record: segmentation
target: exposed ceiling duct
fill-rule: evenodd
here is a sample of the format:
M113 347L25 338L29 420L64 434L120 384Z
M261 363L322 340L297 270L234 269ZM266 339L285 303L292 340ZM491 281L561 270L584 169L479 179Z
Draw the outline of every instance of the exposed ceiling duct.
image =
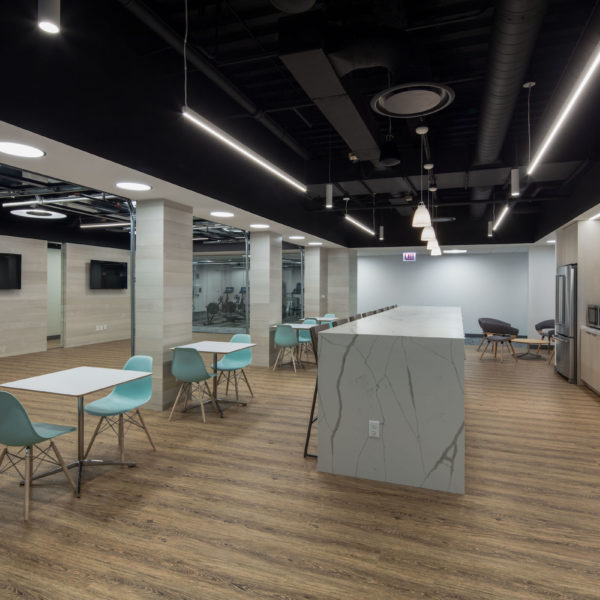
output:
M400 160L380 162L381 146L379 128L368 105L359 94L353 94L350 74L361 69L383 68L389 75L391 83L426 80L430 72L424 54L408 35L398 31L376 31L371 35L365 34L358 38L340 35L337 29L320 20L322 16L312 13L298 18L289 18L282 21L282 31L285 35L281 59L291 73L343 139L361 161L371 161L377 168L396 165ZM317 31L309 42L298 32ZM324 40L337 47L334 51L326 51ZM304 46L299 48L296 39L302 39Z
M474 162L476 166L491 165L498 161L534 47L546 10L547 0L501 0L496 7L492 35L488 55L488 63L487 76L482 104ZM471 209L472 218L481 218L485 214L487 201L491 193L491 188L473 188L472 195L473 205Z

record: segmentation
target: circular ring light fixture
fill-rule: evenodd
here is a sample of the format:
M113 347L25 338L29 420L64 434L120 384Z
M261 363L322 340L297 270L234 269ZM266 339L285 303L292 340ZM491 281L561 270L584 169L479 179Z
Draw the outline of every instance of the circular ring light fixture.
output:
M122 189L130 191L148 191L152 189L150 185L138 182L118 182L115 187Z
M213 211L209 213L211 216L219 218L230 218L234 216L234 213L225 211Z
M53 220L54 219L61 219L66 218L65 214L55 211L38 208L29 208L27 209L18 209L10 211L14 215L23 217L32 218Z
M428 115L440 111L452 103L455 97L454 91L449 86L433 82L419 82L398 85L387 89L374 96L371 102L371 108L376 112L387 117L400 118L413 118Z
M24 158L37 158L45 156L45 152L33 146L7 141L0 141L0 152L13 156Z

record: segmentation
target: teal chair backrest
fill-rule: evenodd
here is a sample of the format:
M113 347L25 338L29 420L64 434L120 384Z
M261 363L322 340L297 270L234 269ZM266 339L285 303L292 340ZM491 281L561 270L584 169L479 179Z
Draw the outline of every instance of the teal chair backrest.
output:
M174 350L171 372L179 381L186 382L196 382L205 380L210 377L203 360L198 351L193 348L176 347Z
M323 316L326 318L335 318L335 314L332 313L328 313Z
M39 436L34 429L25 409L18 399L7 391L0 391L0 443L9 446L20 446L24 447L39 443L46 439Z
M240 350L223 356L222 360L220 362L220 366L228 368L242 369L251 364L252 360L252 348L248 348L246 349ZM251 338L249 334L235 334L231 337L230 342L235 343L251 343Z
M139 402L145 402L149 401L152 395L152 376L121 384L115 387L111 395L122 397ZM152 357L144 355L134 355L128 359L123 368L125 370L152 372Z
M296 346L298 342L295 330L288 325L278 325L275 334L274 340L276 345L283 347L287 347Z
M298 330L298 341L301 343L307 343L311 342L310 330ZM317 325L317 320L309 318L303 320L304 324Z

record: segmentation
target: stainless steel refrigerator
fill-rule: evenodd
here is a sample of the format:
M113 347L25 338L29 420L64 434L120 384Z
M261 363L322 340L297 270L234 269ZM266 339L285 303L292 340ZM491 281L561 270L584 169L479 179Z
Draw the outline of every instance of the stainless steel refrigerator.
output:
M556 371L566 377L570 383L576 383L577 375L577 264L558 267L556 278L556 316L555 321Z

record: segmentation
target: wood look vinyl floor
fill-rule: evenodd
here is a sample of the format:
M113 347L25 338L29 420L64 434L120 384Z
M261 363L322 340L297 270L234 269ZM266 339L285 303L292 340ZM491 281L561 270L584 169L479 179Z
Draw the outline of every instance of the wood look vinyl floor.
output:
M137 468L103 467L86 471L81 499L75 499L61 473L43 480L33 488L31 522L22 522L22 489L11 471L0 476L0 598L59 600L141 599L199 600L270 599L331 599L598 600L600 596L600 401L591 391L566 383L545 361L479 360L475 347L467 346L466 379L466 494L461 496L317 473L315 461L301 457L315 374L314 366L299 372L252 367L247 371L256 396L246 407L229 408L223 420L210 412L204 425L196 408L167 422L167 413L143 412L158 449L153 453L142 431L129 431L126 440L127 458L137 461ZM129 342L116 342L0 359L0 382L81 365L120 367L128 356ZM19 393L33 420L76 424L76 408L74 399ZM101 434L93 451L97 457L117 457L116 436ZM57 439L66 459L76 456L76 434ZM87 439L96 421L87 418Z

